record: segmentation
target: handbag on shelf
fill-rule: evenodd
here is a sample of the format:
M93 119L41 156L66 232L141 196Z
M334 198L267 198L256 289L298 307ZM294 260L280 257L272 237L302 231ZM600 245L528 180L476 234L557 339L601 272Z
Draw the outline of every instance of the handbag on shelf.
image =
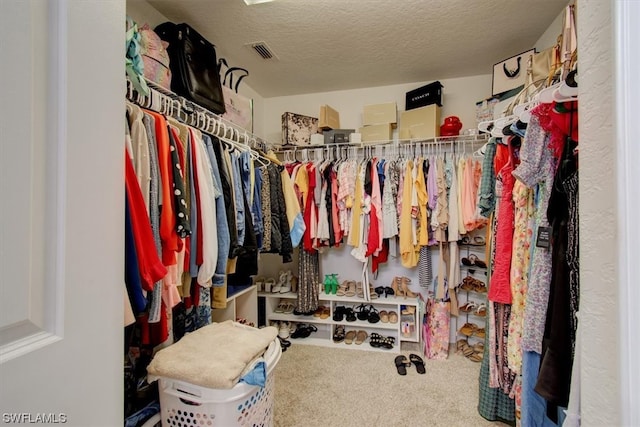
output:
M156 27L155 31L161 39L169 43L167 49L170 59L170 67L172 75L171 84L171 90L177 94L217 114L224 114L225 106L219 72L219 64L217 59L215 46L202 36L194 29L185 23L178 24L167 22Z
M492 95L497 95L520 87L525 85L527 81L527 67L530 57L535 54L535 50L529 50L494 64L493 71Z

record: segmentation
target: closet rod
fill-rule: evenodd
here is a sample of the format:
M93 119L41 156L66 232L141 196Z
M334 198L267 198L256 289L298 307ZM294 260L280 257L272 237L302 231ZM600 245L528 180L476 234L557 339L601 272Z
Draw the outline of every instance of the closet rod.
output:
M237 143L246 145L250 148L256 149L266 152L275 145L265 140L195 103L146 79L150 91L149 95L141 94L135 90L131 82L127 77L127 86L126 99L144 108L150 109L185 123L202 131L219 137L233 140Z
M491 135L483 133L478 135L467 135L427 138L428 139L421 138L392 140L370 141L355 143L340 143L318 144L305 146L289 145L283 145L277 146L277 152L323 149L335 147L346 147L359 149L373 147L394 145L399 146L403 145L420 144L436 145L441 144L469 144L486 143Z

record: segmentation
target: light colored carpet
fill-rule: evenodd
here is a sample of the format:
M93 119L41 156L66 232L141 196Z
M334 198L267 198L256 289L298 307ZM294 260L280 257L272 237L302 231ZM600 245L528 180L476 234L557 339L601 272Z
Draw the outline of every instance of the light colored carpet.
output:
M477 413L479 363L472 362L452 351L448 359L443 361L425 360L426 375L419 375L413 365L409 368L406 376L398 375L394 362L397 353L388 353L328 348L293 343L284 354L275 369L275 427L352 426L401 426L405 427L422 426L505 426L505 424L485 420ZM409 351L402 351L408 358Z

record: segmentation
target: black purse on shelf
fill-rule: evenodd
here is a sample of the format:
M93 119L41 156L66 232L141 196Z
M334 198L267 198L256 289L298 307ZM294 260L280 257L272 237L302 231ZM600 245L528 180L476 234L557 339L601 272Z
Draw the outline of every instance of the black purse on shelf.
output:
M225 105L219 73L219 65L214 45L208 41L189 25L184 23L178 24L167 22L156 27L155 31L161 39L169 43L167 49L170 59L170 66L172 75L171 88L175 93L188 99L216 114L223 114L225 110Z

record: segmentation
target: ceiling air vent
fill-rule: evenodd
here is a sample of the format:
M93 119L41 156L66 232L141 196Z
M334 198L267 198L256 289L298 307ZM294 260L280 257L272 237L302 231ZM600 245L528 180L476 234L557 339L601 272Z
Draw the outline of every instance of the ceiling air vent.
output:
M264 41L258 41L260 42L255 42L247 44L246 46L252 49L261 57L266 60L270 60L277 59L277 57Z

